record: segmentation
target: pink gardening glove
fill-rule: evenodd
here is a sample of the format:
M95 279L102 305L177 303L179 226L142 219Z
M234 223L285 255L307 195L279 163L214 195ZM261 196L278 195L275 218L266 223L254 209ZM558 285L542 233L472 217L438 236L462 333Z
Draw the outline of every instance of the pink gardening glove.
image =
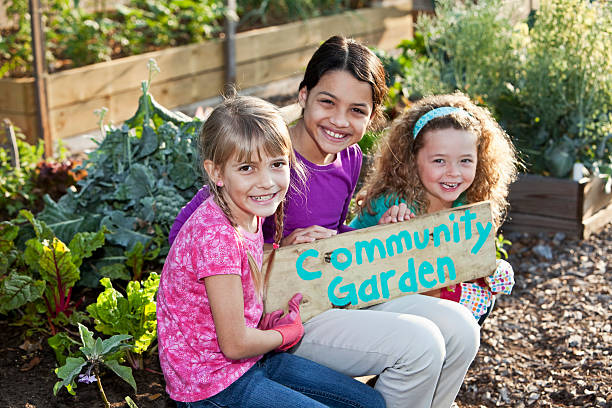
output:
M468 308L472 313L476 319L485 314L491 304L492 298L492 294L490 290L475 283L469 282L465 282L456 285L452 285L447 288L444 288L440 293L440 298L454 301Z
M299 309L300 303L302 300L302 295L298 293L292 297L288 303L288 313L281 317L283 310L278 310L265 315L259 325L259 328L263 330L274 330L279 332L283 339L281 345L274 351L285 351L297 344L302 337L304 332Z
M514 278L514 274L512 266L506 261L498 258L497 262L497 266L495 271L492 275L485 278L486 283L494 294L501 293L508 295L511 293L513 287L515 282Z

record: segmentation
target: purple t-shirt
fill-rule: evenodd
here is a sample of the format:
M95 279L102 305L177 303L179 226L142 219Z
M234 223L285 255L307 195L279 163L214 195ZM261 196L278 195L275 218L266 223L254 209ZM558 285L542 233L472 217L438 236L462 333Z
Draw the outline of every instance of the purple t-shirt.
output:
M362 162L362 151L356 143L337 154L334 161L326 165L316 165L307 160L296 151L296 158L305 166L306 178L305 185L300 186L292 173L292 182L297 183L290 189L286 202L283 238L292 233L295 229L318 225L341 233L353 230L351 227L344 225L350 201L354 192L360 173ZM202 202L211 194L205 185L181 211L174 222L169 235L169 242L172 244L181 227ZM273 242L275 228L273 216L266 218L263 227L263 231L265 242Z

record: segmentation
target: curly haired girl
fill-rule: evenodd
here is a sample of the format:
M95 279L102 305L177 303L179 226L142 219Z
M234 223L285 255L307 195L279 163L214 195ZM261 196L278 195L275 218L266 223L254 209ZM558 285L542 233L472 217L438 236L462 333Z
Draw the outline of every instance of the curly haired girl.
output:
M518 163L515 150L508 136L495 120L487 109L476 105L464 94L457 92L453 94L431 96L420 100L395 121L387 137L381 140L375 162L358 197L358 214L350 225L355 228L365 228L373 225L407 220L414 216L486 200L490 201L494 225L500 227L508 206L507 197L509 184L516 179ZM509 293L513 283L512 268L505 262L498 262L498 268L494 275L473 284L466 283L427 294L459 302L471 309L476 318L480 319L490 309L493 298L492 294L504 287L502 292Z

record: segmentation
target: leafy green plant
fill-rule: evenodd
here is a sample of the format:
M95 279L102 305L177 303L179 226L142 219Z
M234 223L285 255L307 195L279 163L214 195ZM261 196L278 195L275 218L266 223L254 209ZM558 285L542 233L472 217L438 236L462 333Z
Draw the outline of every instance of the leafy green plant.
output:
M5 275L0 282L0 313L5 314L12 310L16 310L35 302L34 308L25 309L29 315L46 311L47 321L52 334L56 334L58 325L64 326L70 323L74 324L82 319L81 313L77 311L78 303L72 302L72 289L80 277L80 269L83 259L91 256L95 250L104 245L105 227L96 232L83 232L75 234L68 246L55 235L43 221L37 220L28 210L20 210L20 217L28 221L33 228L35 237L27 240L23 251L14 244L19 232L19 219L1 224L0 253L7 260L2 262L2 270ZM30 322L36 322L34 317Z
M80 323L78 324L81 343L82 345L79 349L83 357L68 357L65 364L54 371L60 380L55 385L53 389L54 396L64 386L70 394L76 395L75 389L77 388L76 380L78 375L78 381L88 383L97 382L99 391L104 404L106 408L110 408L110 404L105 393L101 382L100 371L100 367L104 366L112 371L129 384L136 391L137 387L130 367L122 366L120 362L121 351L131 348L128 344L124 343L126 340L130 339L130 335L116 335L104 340L100 338L94 338L92 332ZM80 374L85 366L87 370L85 374Z
M96 330L106 335L121 334L131 334L133 348L127 351L127 358L133 369L144 369L143 358L143 353L146 352L156 337L156 308L155 297L159 283L159 275L153 271L146 280L141 283L137 281L129 282L126 289L126 296L113 288L111 281L107 278L101 279L101 285L106 289L97 297L97 302L88 306L87 311L94 320Z
M118 271L117 267L108 268L115 264L125 264L127 259L131 259L135 279L139 278L144 266L136 259L162 261L169 248L166 240L172 221L181 208L196 192L201 175L197 157L197 137L201 122L168 110L158 104L148 91L150 79L142 85L143 94L140 98L137 112L119 128L106 127L106 136L97 149L92 152L81 168L87 169L88 176L77 183L78 192L69 191L56 202L45 196L46 206L39 216L64 241L70 240L77 232L96 231L104 225L111 233L107 237L107 244L93 260L96 266L85 269L81 283L88 286L97 286L99 279L109 273ZM152 76L156 67L153 61L150 66Z
M505 248L506 245L512 245L512 242L507 239L502 235L504 234L500 234L496 237L495 241L496 251L496 258L499 259L507 259L508 257L508 253L506 249Z
M592 169L591 163L598 160L611 162L612 142L608 136L612 131L612 42L610 26L612 19L612 9L608 2L573 0L550 0L542 2L533 19L533 25L529 32L529 41L526 46L525 61L515 95L516 102L522 110L523 122L515 125L511 118L506 118L519 146L528 156L533 172L547 172L558 177L566 176L576 161L582 162Z

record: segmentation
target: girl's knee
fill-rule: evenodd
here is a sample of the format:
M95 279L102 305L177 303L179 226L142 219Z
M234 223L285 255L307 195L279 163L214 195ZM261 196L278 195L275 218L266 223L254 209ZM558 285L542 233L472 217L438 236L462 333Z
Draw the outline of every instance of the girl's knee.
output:
M474 358L480 346L480 327L477 321L468 309L456 303L455 313L451 320L448 330L447 336L449 340L447 348L463 355L467 358Z
M430 320L423 318L413 319L412 324L402 328L403 329L395 338L401 343L402 351L402 357L398 363L405 364L412 369L419 367L423 370L430 370L437 373L442 366L446 357L446 347L444 337L439 328Z

